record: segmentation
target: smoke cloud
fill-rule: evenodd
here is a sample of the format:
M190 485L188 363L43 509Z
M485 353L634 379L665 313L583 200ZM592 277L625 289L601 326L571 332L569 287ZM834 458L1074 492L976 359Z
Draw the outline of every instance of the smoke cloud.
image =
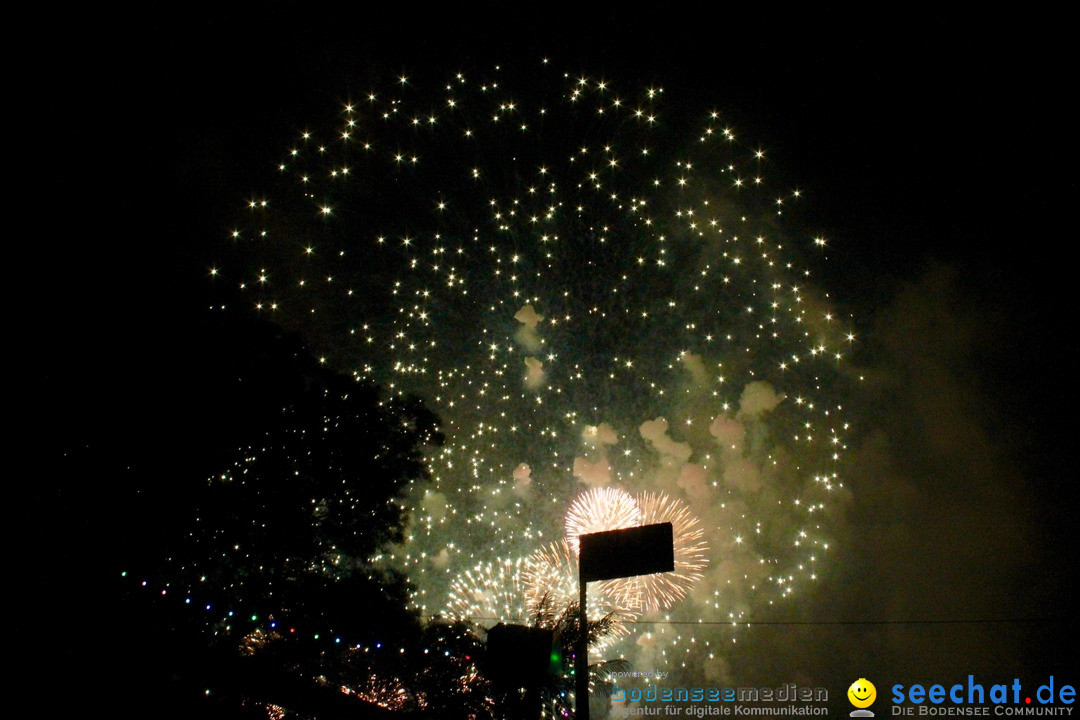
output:
M539 352L542 344L537 328L539 324L544 318L536 312L532 305L526 305L513 316L521 325L515 333L515 339L527 352L534 353Z
M1054 627L1021 623L981 624L818 625L814 622L948 620L1038 617L1062 613L1051 605L1039 573L1053 573L1053 552L1042 546L1039 508L1027 491L1034 481L1015 460L1026 419L1011 414L987 393L989 358L1002 352L1003 327L961 287L956 272L939 266L898 291L861 337L863 359L849 371L856 384L845 413L859 429L852 435L825 524L833 536L817 581L776 603L760 605L728 588L764 580L763 560L714 530L746 511L730 502L724 511L700 502L693 507L710 527L713 565L687 605L709 604L720 596L745 609L747 619L812 623L744 628L655 626L656 633L715 646L718 651L696 668L680 668L677 682L750 685L789 682L828 687L838 709L843 709L843 689L854 677L891 678L909 683L953 678L960 667L977 676L1026 677L1054 672L1047 660L1053 652L1032 652L1032 647L1055 647ZM783 395L762 382L744 387L736 415L717 415L708 427L718 456L707 472L746 497L768 492L775 478L767 474L749 440L783 400ZM652 422L641 432L659 450L677 447L664 423ZM633 660L637 669L659 667L651 641L639 640ZM694 480L678 484L688 498L701 489L696 472L687 474Z
M524 378L524 383L525 387L531 390L537 389L543 385L546 375L542 362L536 358L531 356L525 358L524 363L526 370Z

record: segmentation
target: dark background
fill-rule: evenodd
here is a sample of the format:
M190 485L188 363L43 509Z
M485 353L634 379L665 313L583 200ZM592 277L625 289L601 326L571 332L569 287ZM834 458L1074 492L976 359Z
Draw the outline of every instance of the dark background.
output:
M891 678L925 669L926 655L948 657L930 667L961 677L981 661L991 672L1065 674L1075 628L1071 582L1076 566L1073 448L1077 344L1073 302L1077 148L1073 99L1077 62L1068 18L1020 9L1010 15L964 14L904 6L733 9L722 5L588 8L532 4L522 7L278 5L239 9L150 4L130 12L56 11L25 20L11 148L28 159L9 240L26 264L10 268L26 333L14 346L30 364L29 446L42 453L40 468L13 480L16 507L31 509L17 523L17 577L25 579L29 609L18 617L34 692L122 700L139 675L124 660L103 667L100 658L129 652L139 624L113 602L111 578L124 547L141 540L125 536L113 520L134 506L122 477L72 477L60 457L90 445L113 457L130 452L133 464L162 463L163 484L179 480L168 467L205 419L192 391L209 370L199 326L208 253L269 154L308 117L399 71L530 63L545 55L562 66L637 82L654 78L675 96L719 105L742 133L764 142L775 170L806 192L801 218L830 239L828 274L817 279L856 320L863 340L858 361L878 378L860 412L865 430L854 453L851 549L829 592L805 609L813 620L952 618L1025 620L916 629L801 629L762 642L763 652L790 660L734 670L748 681L785 682L789 668L832 660L819 674L839 689L857 676ZM1015 538L1013 554L996 555L1001 538Z

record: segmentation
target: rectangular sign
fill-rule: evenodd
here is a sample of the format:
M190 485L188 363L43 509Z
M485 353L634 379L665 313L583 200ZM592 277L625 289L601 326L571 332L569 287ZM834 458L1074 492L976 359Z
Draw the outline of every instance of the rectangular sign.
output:
M487 631L488 674L498 684L515 688L537 685L543 682L549 670L553 645L554 630L518 625L508 625L499 623Z
M579 535L580 549L579 557L581 581L586 582L674 571L672 523L668 522Z

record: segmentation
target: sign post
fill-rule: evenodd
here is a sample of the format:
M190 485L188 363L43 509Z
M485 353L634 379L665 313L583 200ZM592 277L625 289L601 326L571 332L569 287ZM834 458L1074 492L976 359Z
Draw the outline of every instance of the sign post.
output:
M589 720L589 695L587 593L587 582L674 571L673 526L668 522L579 535L579 591L580 631L575 657L575 700L576 720Z

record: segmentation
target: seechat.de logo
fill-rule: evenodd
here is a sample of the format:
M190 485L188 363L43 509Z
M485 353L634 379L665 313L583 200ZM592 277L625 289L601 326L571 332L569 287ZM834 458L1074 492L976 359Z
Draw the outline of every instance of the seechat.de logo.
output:
M849 701L856 709L850 713L850 717L874 717L874 713L866 709L873 704L876 698L876 688L871 682L864 678L860 678L851 684L848 689L847 694Z

